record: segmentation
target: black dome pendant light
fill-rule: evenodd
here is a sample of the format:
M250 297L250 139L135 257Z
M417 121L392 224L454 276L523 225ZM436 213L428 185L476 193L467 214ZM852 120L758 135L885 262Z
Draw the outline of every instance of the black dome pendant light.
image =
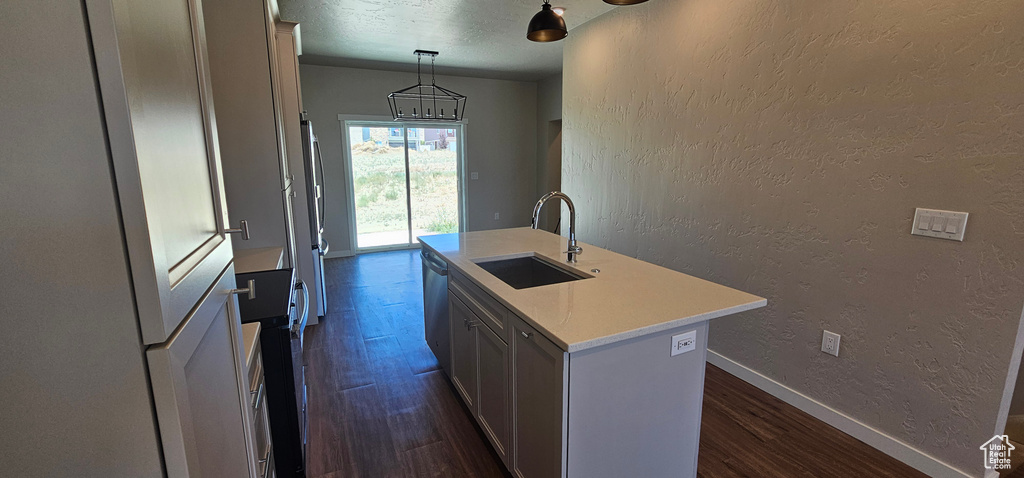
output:
M643 3L648 0L604 0L604 2L609 4L618 6L633 5Z
M565 38L568 34L566 25L564 19L554 11L548 1L549 0L545 0L542 6L542 10L532 17L529 23L527 36L528 40L539 42L551 42L560 40Z

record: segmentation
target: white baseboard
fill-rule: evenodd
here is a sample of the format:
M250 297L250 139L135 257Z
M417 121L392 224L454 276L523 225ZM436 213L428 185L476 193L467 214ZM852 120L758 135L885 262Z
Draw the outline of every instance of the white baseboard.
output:
M708 362L830 425L900 461L932 477L953 477L960 478L976 476L953 467L888 435L796 391L722 355L709 349L707 355ZM982 457L979 449L978 459L980 468ZM991 478L987 472L984 478Z
M354 256L354 252L351 250L345 250L343 251L336 251L328 252L324 257L328 259L333 258L339 258L350 257Z

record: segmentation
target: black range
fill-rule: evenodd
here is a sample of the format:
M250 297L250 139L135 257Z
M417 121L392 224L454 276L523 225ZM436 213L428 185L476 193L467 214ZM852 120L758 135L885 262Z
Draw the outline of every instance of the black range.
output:
M256 294L253 300L239 300L239 309L242 323L261 322L260 342L262 354L276 476L284 478L305 477L308 421L306 411L305 361L303 354L303 336L309 314L308 290L301 280L296 282L293 268L236 274L236 282L244 288L250 279L255 281ZM302 308L298 308L300 295Z

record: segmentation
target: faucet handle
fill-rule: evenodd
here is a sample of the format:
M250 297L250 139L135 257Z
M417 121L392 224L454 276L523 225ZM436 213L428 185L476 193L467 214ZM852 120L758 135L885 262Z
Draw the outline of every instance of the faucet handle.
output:
M567 254L571 253L577 255L581 255L583 251L583 247L577 245L575 246L568 246L567 249L569 250L561 252Z

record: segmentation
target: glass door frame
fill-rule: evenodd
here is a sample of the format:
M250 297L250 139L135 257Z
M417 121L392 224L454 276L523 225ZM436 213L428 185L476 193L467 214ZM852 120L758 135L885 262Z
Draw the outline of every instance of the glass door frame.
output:
M465 158L467 120L455 122L412 120L395 121L388 116L339 115L338 119L341 124L342 160L345 170L349 234L353 254L399 250L420 249L419 242L412 241L412 216L409 162L408 128L456 129L456 165L459 232L467 232L467 196ZM351 151L350 127L367 127L402 128L405 141L407 228L410 235L410 243L404 244L359 248L358 243L358 236L355 205L354 176Z

